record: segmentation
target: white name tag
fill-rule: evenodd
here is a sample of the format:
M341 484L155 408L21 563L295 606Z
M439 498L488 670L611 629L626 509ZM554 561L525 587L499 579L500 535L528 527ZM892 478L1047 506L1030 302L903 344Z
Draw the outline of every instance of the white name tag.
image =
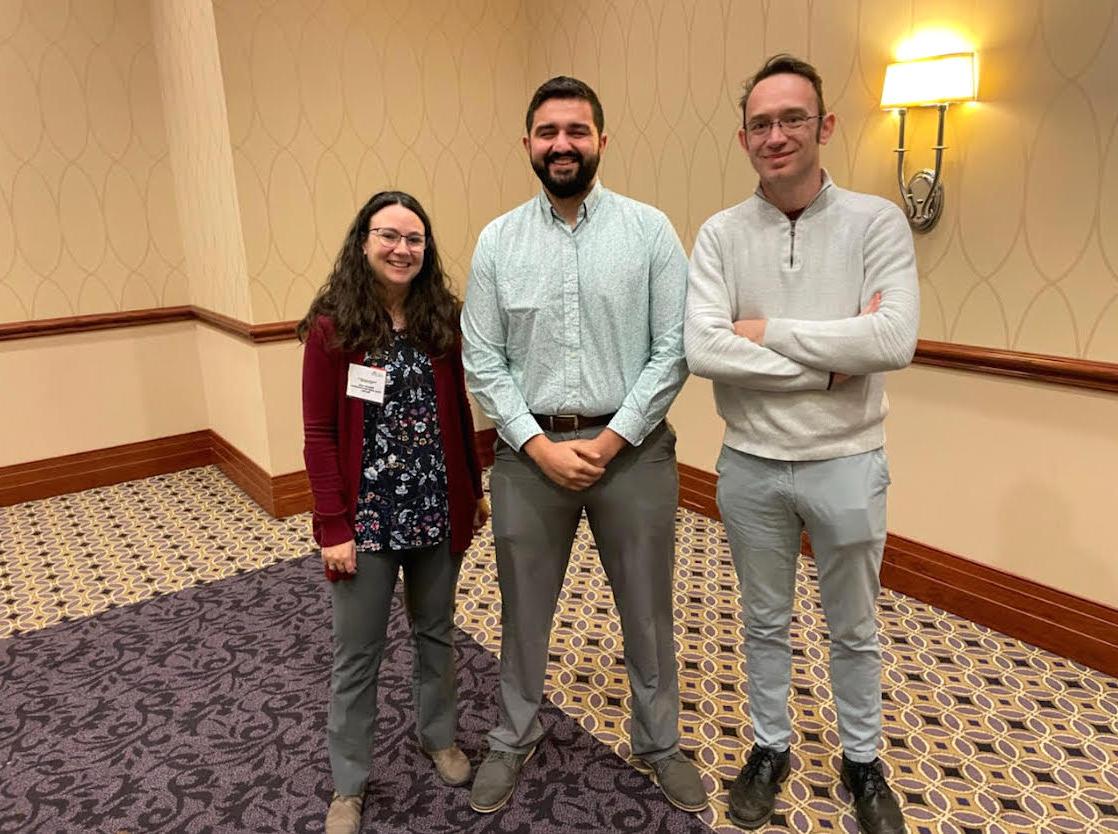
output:
M387 374L384 368L367 366L351 363L348 368L347 391L347 396L357 398L379 404L384 402Z

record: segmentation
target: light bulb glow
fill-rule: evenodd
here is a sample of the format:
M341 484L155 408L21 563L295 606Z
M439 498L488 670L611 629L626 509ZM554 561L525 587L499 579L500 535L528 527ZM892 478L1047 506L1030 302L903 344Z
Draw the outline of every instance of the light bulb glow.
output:
M886 109L917 106L930 106L944 103L973 100L977 95L977 63L973 53L965 52L895 63L887 67L882 93L881 106Z

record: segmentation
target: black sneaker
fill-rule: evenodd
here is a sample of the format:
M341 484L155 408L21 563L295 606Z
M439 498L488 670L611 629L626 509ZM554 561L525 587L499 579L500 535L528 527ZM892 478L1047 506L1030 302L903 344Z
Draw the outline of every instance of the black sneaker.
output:
M902 813L896 797L889 787L883 773L880 758L868 763L853 762L843 755L841 773L841 782L853 795L857 823L863 834L903 834L907 831Z
M746 829L756 829L765 825L773 811L780 784L790 773L790 753L787 749L781 752L755 745L748 758L729 790L728 815L735 824Z

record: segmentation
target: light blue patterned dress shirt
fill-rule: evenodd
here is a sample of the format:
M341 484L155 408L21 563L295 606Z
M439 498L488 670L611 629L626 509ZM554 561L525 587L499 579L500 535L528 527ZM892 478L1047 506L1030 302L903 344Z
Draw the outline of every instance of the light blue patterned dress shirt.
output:
M504 440L516 450L542 430L532 414L596 416L615 413L608 427L635 446L662 421L687 376L681 333L689 262L669 219L657 209L615 193L597 183L584 201L573 229L557 215L544 192L488 224L480 234L473 259L462 317L464 362L469 388Z

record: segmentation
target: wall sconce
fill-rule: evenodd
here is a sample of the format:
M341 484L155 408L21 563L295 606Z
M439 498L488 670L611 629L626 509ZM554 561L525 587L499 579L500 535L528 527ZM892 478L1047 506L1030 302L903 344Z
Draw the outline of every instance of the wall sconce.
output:
M916 232L927 232L933 228L942 213L944 194L941 172L946 112L949 103L976 99L977 90L977 64L974 52L964 52L890 64L886 70L881 101L882 109L896 109L899 115L899 126L897 172L898 183L910 224ZM908 107L933 107L938 109L938 127L934 170L922 169L906 182L904 173L905 139L905 121Z

